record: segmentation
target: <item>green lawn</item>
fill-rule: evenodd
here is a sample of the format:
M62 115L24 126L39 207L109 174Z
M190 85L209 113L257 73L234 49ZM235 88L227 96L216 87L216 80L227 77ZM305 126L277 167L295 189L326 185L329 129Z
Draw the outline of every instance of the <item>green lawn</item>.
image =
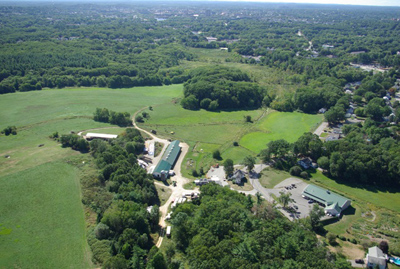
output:
M261 176L259 180L261 185L266 188L272 188L284 180L290 177L294 177L287 172L282 170L279 170L268 167L262 171Z
M295 142L303 133L311 131L317 127L322 120L323 115L313 115L295 112L290 113L286 112L273 112L268 115L257 125L257 129L243 136L240 141L240 145L258 154L262 149L266 148L266 144L271 141L280 139L284 139L290 142Z
M241 164L244 158L245 157L249 155L254 155L254 153L247 149L240 146L231 146L226 150L222 152L222 158L225 159L232 159L235 165L236 164Z
M175 104L170 102L154 107L153 106L153 111L148 111L150 115L150 119L146 123L153 125L212 125L224 123L225 124L240 124L244 123L244 117L249 114L253 120L261 116L263 110L250 110L228 111L215 112L203 110L203 109L195 111L191 110L183 109L179 103Z
M354 203L353 203L350 208L346 209L343 213L343 215L339 221L334 222L330 224L325 225L325 229L337 235L343 235L347 233L347 231L351 225L362 219L360 207Z
M1 200L0 207L1 217L0 226L3 231L0 235L0 268L91 268L90 256L85 235L85 225L83 209L80 198L80 185L76 170L71 166L64 163L56 162L42 165L6 176L0 177L0 194Z

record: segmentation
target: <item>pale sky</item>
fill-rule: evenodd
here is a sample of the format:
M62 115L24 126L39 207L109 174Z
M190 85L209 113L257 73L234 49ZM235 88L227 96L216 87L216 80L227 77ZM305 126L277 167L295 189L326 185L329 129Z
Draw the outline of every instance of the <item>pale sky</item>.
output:
M278 3L276 2L287 3L303 3L324 4L333 4L354 5L363 5L384 6L400 6L400 0L220 0L223 1L227 1L248 2L273 2Z

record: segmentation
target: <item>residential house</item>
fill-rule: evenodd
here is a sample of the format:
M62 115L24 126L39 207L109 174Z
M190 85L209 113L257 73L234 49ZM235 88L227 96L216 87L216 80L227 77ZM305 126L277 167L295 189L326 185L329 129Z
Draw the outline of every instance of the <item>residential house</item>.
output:
M242 184L242 181L245 177L245 172L241 171L243 170L237 169L239 170L235 170L231 178L229 178L233 181L232 182L238 185Z
M311 162L313 161L309 158L304 158L300 160L299 159L298 164L305 169L308 169L313 167L316 168L316 165Z
M368 253L366 256L367 264L367 268L375 269L377 265L379 268L380 269L385 269L387 266L387 259L388 259L387 255L383 253L383 251L376 246L368 249Z

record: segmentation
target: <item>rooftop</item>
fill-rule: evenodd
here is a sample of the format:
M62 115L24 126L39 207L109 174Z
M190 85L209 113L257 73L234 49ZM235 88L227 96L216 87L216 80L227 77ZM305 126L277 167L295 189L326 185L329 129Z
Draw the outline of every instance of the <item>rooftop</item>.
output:
M153 173L160 173L163 171L170 171L175 162L179 154L181 149L179 145L180 141L179 140L175 140L169 144L162 158L157 165L153 171Z
M305 195L316 201L325 204L327 207L336 203L341 209L349 199L323 188L316 186L312 184L310 184L303 190L303 195Z
M98 138L109 139L113 139L118 137L118 135L109 134L95 133L87 133L86 136L86 138Z
M162 160L164 160L170 164L171 164L171 167L174 164L177 157L181 149L179 145L180 141L178 140L174 140L176 141L171 142L167 148L162 158Z

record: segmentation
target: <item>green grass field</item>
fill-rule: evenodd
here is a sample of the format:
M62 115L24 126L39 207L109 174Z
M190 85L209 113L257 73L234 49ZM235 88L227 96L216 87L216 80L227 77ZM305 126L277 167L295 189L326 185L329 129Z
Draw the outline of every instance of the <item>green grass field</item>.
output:
M243 124L245 115L250 115L252 119L256 119L261 116L262 112L261 110L250 110L228 111L223 111L217 112L207 111L202 109L196 111L183 109L179 104L175 104L171 102L170 103L166 103L153 108L153 111L148 111L150 118L147 123L154 125L172 125L176 126L197 125L217 125L222 123L227 124Z
M76 170L68 164L57 162L45 164L0 178L0 195L1 199L0 208L1 216L0 225L2 230L7 232L0 233L0 268L91 268L90 255L86 241L83 209L80 199L80 185Z
M295 112L290 113L286 112L272 112L263 120L257 125L257 129L243 136L240 141L240 145L258 154L261 150L266 148L266 144L271 141L280 139L284 139L291 143L296 141L303 133L311 131L317 127L322 120L323 116L306 114Z

